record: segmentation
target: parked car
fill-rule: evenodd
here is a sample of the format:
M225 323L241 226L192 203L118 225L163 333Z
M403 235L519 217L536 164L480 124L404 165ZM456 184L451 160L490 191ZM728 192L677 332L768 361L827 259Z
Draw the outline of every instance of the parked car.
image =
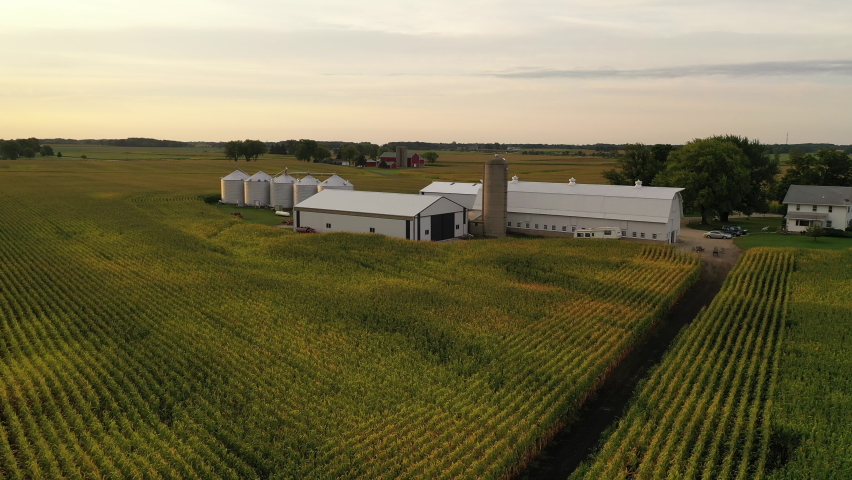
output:
M717 230L709 231L704 234L705 238L728 239L732 239L733 235L729 233L724 232Z
M722 227L722 231L737 236L748 235L748 230L741 227L737 225L726 225Z

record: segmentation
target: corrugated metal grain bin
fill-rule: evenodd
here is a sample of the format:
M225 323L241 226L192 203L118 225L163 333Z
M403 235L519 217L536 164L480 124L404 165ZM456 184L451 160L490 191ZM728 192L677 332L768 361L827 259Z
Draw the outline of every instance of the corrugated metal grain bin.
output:
M298 180L286 173L283 174L275 177L270 182L270 205L287 209L294 207L294 185Z
M350 182L336 175L334 175L319 184L318 191L321 191L325 189L340 190L354 190L354 185Z
M249 178L249 175L239 169L226 176L221 178L221 192L222 202L228 204L244 203L244 181Z
M310 175L298 180L293 186L294 190L294 202L296 205L302 201L318 193L318 188L320 183L317 179Z
M260 171L245 180L245 203L248 205L268 206L270 198L270 181L272 177L262 171Z

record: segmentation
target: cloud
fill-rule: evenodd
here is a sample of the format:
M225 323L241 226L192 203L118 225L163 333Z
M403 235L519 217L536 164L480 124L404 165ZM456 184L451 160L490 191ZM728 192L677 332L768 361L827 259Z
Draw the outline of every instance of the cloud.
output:
M663 79L714 76L720 75L734 77L804 76L827 74L846 76L852 76L852 60L812 60L810 61L780 61L733 64L698 65L650 68L644 69L612 69L606 68L590 70L586 69L530 69L515 71L490 73L485 75L503 78L534 79L556 78L575 79Z

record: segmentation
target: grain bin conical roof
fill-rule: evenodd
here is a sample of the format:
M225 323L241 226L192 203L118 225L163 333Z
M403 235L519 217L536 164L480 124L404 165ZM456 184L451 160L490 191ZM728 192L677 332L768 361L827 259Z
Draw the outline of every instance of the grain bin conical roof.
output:
M297 178L293 177L286 173L285 173L272 178L271 181L272 183L281 184L292 184L297 182Z
M296 184L301 185L318 185L321 183L316 178L310 175L308 175L300 179L296 182Z
M221 179L226 181L237 180L243 181L249 178L248 174L239 169L236 170L225 177L221 177Z
M269 182L272 178L271 176L262 171L259 171L250 177L249 177L244 181L251 182Z

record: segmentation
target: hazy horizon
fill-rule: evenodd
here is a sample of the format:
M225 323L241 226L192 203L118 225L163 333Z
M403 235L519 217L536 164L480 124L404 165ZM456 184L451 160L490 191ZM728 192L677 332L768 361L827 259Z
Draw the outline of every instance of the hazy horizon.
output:
M335 139L381 143L409 138L423 141L576 144L613 143L683 143L695 138L732 133L774 143L809 143L852 144L852 4L836 0L808 2L752 0L711 2L622 0L611 2L537 0L520 4L504 1L363 2L354 4L337 0L292 0L282 4L265 0L170 1L37 0L8 6L0 51L5 73L0 79L3 113L0 138L116 138L141 137L211 141L251 138L272 141L293 138Z

